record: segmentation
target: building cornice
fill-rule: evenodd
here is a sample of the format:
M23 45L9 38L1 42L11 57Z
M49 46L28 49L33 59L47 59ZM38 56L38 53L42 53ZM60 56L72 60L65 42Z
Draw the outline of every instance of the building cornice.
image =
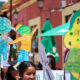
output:
M10 0L7 0L9 1L2 5L4 6L4 7L9 9L8 3L9 4L10 4ZM21 0L12 0L12 4L17 4L21 2Z
M28 1L20 6L16 8L18 12L23 9L31 5L37 1L38 0L31 0L29 1ZM9 13L6 15L9 16L11 14ZM12 15L14 12L14 10L12 10Z

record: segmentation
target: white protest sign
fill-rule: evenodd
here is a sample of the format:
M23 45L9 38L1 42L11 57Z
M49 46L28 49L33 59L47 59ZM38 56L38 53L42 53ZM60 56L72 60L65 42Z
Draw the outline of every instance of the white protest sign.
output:
M52 74L53 73L55 79L53 80L64 80L64 70L52 70ZM42 70L37 70L36 73L36 80L47 80L47 76L46 75L46 79L44 79L43 72Z

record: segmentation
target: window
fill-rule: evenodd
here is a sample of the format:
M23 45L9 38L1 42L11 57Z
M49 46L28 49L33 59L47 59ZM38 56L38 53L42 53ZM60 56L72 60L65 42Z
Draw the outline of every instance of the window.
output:
M38 35L38 31L37 29L32 38L32 42L31 51L33 53L38 53L38 39L35 37ZM31 26L31 32L36 26L38 25L33 25L35 26Z
M70 20L71 14L65 17L65 22L68 22L69 18Z

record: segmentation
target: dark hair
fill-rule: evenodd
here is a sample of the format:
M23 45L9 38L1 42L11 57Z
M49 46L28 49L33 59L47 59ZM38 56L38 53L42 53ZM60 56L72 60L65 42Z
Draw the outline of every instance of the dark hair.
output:
M4 74L3 70L2 69L1 67L1 79L3 80Z
M35 65L30 61L24 61L23 63L22 61L18 67L19 74L22 78L23 76L23 75L26 69L31 66L35 68L36 69Z
M12 76L11 72L16 69L13 68L13 66L10 66L8 69L7 76L7 80L17 80Z
M36 70L42 70L42 64L41 65L40 61L38 65L36 65Z
M55 70L56 69L55 58L51 55L49 55L47 56L48 60L48 64L50 64L52 69Z
M13 69L14 70L13 66L11 66L8 68L8 72L7 70L5 78L8 80L16 80L12 75L11 73ZM1 68L1 76L2 80L3 80L4 74L3 70Z

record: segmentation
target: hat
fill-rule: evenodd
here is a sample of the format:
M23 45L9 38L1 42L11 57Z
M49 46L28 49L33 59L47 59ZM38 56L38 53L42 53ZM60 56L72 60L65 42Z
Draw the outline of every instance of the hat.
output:
M16 27L16 32L22 25L22 24L18 24Z

